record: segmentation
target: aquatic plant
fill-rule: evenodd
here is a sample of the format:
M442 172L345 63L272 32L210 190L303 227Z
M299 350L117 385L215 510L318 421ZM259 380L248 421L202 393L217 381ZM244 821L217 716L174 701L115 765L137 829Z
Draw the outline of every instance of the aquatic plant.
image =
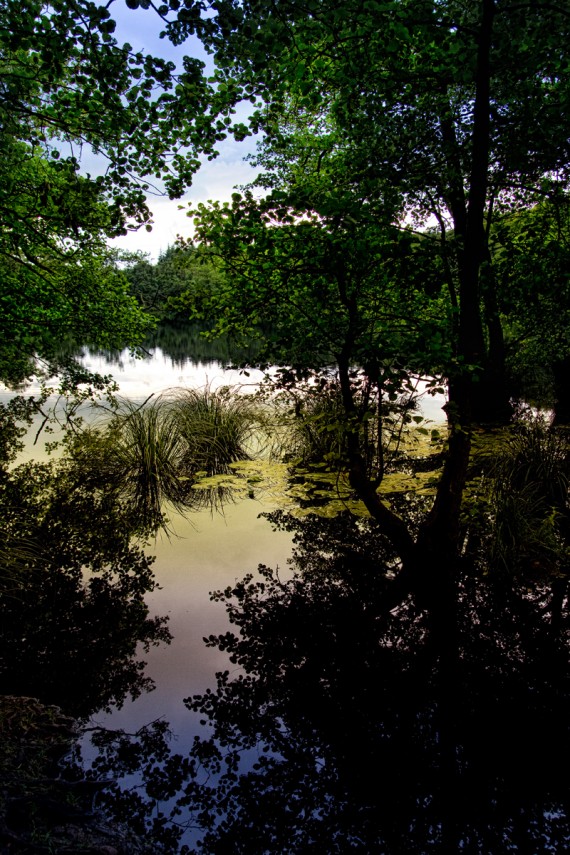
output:
M358 433L363 455L369 475L379 485L385 474L393 470L395 463L400 464L405 445L410 446L410 424L427 435L427 429L417 427L424 421L423 416L417 415L418 405L414 385L404 395L379 397L378 391L362 380L355 399L356 411L349 418L343 406L341 389L335 375L325 381L296 387L294 391L288 390L282 395L287 411L282 421L284 426L282 445L286 460L306 466L325 463L336 470L347 466L347 440L350 433Z
M227 484L210 484L207 489L192 489L200 479L231 474L231 464L246 459L263 444L262 428L266 420L250 396L241 395L226 387L216 391L207 386L198 390L176 390L138 404L128 401L120 402L112 417L101 424L85 428L76 436L69 436L66 441L70 461L69 465L83 485L97 491L110 491L117 494L143 537L161 528L169 530L165 513L170 507L181 513L206 507L219 508L233 496Z
M570 453L567 433L549 427L542 419L528 419L516 425L491 469L493 482L491 498L494 514L490 559L491 567L512 574L523 572L538 576L548 576L557 571L561 562L567 563L569 523L568 494L570 470Z
M184 465L195 473L204 471L208 476L226 474L231 471L230 464L243 460L249 459L254 449L258 451L263 442L262 434L267 421L252 396L240 394L236 389L225 387L215 391L209 385L199 389L178 390L168 407L173 426L185 447Z
M118 438L111 451L111 463L113 472L129 505L139 518L143 527L152 528L155 523L162 520L162 512L167 503L182 511L188 505L189 483L189 471L186 445L173 413L164 399L158 398L138 407L131 402L125 402L109 428L111 435Z

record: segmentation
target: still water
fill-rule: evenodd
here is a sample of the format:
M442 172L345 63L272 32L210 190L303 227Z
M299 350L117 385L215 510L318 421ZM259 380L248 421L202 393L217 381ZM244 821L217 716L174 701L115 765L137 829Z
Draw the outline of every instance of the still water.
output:
M197 753L204 775L191 793L193 817L204 814L205 852L238 855L297 855L301 852L346 853L531 852L568 852L570 828L567 818L568 723L570 716L566 649L553 634L548 615L549 590L539 580L532 595L527 585L507 591L487 574L473 575L464 561L458 575L456 658L450 669L431 640L429 617L410 596L386 615L384 595L393 560L384 543L355 517L305 518L295 521L295 550L290 532L274 531L260 513L276 508L282 501L256 490L226 507L223 514L206 510L169 519L174 534L150 544L159 589L147 597L152 614L169 616L173 642L143 655L156 689L112 712L94 714L97 724L131 733L159 718L169 722L176 738L172 750L185 754L204 717L211 727ZM260 376L224 372L219 361L173 358L157 346L148 360L133 360L126 352L110 362L86 353L85 364L94 371L114 374L122 396L139 401L172 388L256 383ZM210 602L210 591L229 587L262 564L281 569L277 578L266 572L263 588L242 595L240 633L231 644L248 680L235 679L237 668L218 647L205 647L203 637L226 632L228 624L223 604ZM215 671L230 671L227 686L220 680L217 699L197 702L192 714L182 700L216 686ZM441 424L441 397L422 401L423 416ZM219 746L229 760L226 772L216 765L216 753L203 753ZM248 766L240 779L232 778L234 758L240 756Z
M145 675L154 685L154 690L111 710L93 713L93 725L132 734L160 719L168 723L174 735L173 751L186 755L196 735L203 735L207 729L200 725L201 714L187 710L184 699L216 688L216 672L230 671L230 680L238 670L222 649L204 644L204 637L225 633L230 627L223 603L212 602L209 593L229 588L262 565L278 570L280 583L293 577L291 531L274 530L263 514L282 507L285 496L262 491L256 487L225 506L222 512L205 509L184 515L169 513L171 537L161 534L147 548L156 558L153 568L159 588L146 596L151 616L166 616L173 643L161 644L140 655L145 662ZM244 374L223 369L221 362L214 359L191 359L155 346L147 359L136 359L126 351L110 359L86 351L82 362L93 372L113 376L119 387L118 397L140 402L173 389L230 386L253 392L263 375L259 372ZM327 578L312 594L309 584L305 617L294 614L288 623L280 623L278 609L275 621L269 619L269 639L262 640L272 658L271 633L277 627L277 647L283 642L286 670L290 649L286 633L292 633L291 646L295 646L295 632L314 627L317 640L321 637L321 613L330 607L329 590L343 591L336 581L332 588ZM350 642L367 625L356 615L343 613L342 600L339 614L332 610L328 624L333 627L339 621L339 631L332 632L331 651L347 635L337 652L349 665L349 681L352 685L361 653L350 654ZM368 542L363 552L374 565L367 580L362 576L362 559L357 560L354 588L365 587L355 600L365 602L378 585L377 556L372 559ZM441 424L443 399L425 396L421 404L424 417ZM346 538L340 529L332 534L331 547L319 547L333 558L349 543L350 531ZM308 550L303 560L308 566L319 549L314 546L324 533L317 527L307 536ZM40 447L33 444L36 428L30 432L24 457L38 458ZM83 756L89 763L96 755L86 737ZM326 705L326 721L330 723L338 699ZM310 746L301 753L307 758L318 755L320 748ZM353 737L345 735L342 722L337 729L343 745ZM113 644L109 633L107 646L100 638L106 656ZM320 710L318 699L308 702L308 709ZM337 669L332 655L333 666L326 660L322 667ZM89 410L84 410L85 419L91 418ZM366 678L355 682L367 686Z
M177 514L171 515L172 538L160 535L151 548L156 558L154 568L160 588L148 597L151 613L169 616L169 627L174 639L171 645L154 648L146 656L147 674L155 683L155 690L111 713L96 716L97 723L132 731L159 717L167 719L178 739L177 750L182 751L195 732L195 727L181 699L213 685L215 672L229 667L225 654L204 645L204 636L225 631L229 627L222 604L210 602L210 592L227 588L262 563L286 573L287 561L291 553L291 534L275 530L260 514L278 508L278 500L260 493L255 499L243 498L226 506L223 513L204 510L183 517ZM262 371L249 371L247 376L236 370L224 370L220 362L214 360L194 361L191 357L165 353L160 347L155 347L148 358L138 360L125 351L111 361L99 354L85 353L84 363L91 371L113 375L119 386L119 396L142 400L173 388L199 388L207 384L213 389L226 385L236 386L245 391L253 391L263 378ZM443 397L424 395L422 399L422 414L431 421L441 424Z
M184 516L174 513L169 515L172 536L160 534L149 550L155 557L154 570L160 588L146 597L152 614L168 616L173 643L152 649L144 658L147 663L146 674L154 681L155 689L110 714L102 713L94 717L98 724L132 732L160 717L169 721L176 738L176 751L184 751L196 732L196 726L181 700L212 686L215 672L229 667L227 657L215 649L205 647L203 636L227 631L228 623L223 605L210 602L210 592L227 588L262 563L285 570L291 551L291 536L287 533L273 531L269 523L259 515L277 508L276 499L259 494L256 498L239 499L226 505L223 512L204 509ZM213 360L201 362L169 356L160 348L154 348L148 358L138 360L125 351L111 361L99 354L86 353L83 362L91 371L113 375L119 386L119 395L137 401L176 388L200 388L208 384L212 390L225 385L238 386L244 391L253 391L262 376L262 372L250 371L246 377L236 370L224 370L221 363Z

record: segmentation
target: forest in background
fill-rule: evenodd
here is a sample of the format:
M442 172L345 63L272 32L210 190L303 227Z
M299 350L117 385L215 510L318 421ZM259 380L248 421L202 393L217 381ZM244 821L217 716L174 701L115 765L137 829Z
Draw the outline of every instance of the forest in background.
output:
M243 366L275 367L272 382L309 445L292 464L342 473L346 495L367 511L297 531L297 576L285 586L265 567L263 583L249 579L220 595L240 633L209 639L240 665L240 676L219 675L217 692L187 701L214 728L187 759L169 755L149 737L149 803L178 796L204 832L204 852L496 852L558 850L568 843L567 787L568 723L568 465L570 80L567 51L570 12L566 4L405 0L168 1L127 0L127 7L150 16L175 46L197 37L213 60L213 72L189 54L180 67L116 41L112 7L79 0L5 3L0 6L1 306L0 379L11 388L22 389L34 374L55 375L72 409L108 388L107 378L86 375L64 344L136 349L156 323L184 318L249 350ZM208 432L218 417L244 424L235 402L214 396L118 412L105 432L70 423L64 461L14 467L22 431L48 399L48 388L38 398L14 397L1 410L4 684L11 695L33 693L76 716L95 708L88 697L79 705L53 689L54 649L40 644L47 665L40 668L29 631L36 626L63 639L74 621L117 639L117 649L87 671L91 689L106 670L111 683L94 694L101 706L140 688L135 646L167 638L162 622L148 618L143 597L155 582L142 545L164 522L168 506L190 509L188 488L199 471L213 477L246 452ZM194 232L151 264L143 257L118 257L106 241L130 228L153 228L147 195L157 181L173 200L189 186L202 157L214 158L221 139L261 135L253 161L260 174L227 203L213 202L193 210ZM434 467L429 494L389 494L388 476L413 464L389 450L396 431L416 418L403 401L418 376L447 393L447 435L425 465ZM144 826L145 802L112 792L119 812ZM478 456L474 436L499 426L492 464ZM152 820L160 847L176 847L176 827L161 816ZM110 740L105 774L136 757ZM95 153L105 165L95 177L81 170L81 151ZM239 756L262 744L266 750L252 769L242 769ZM527 402L547 403L553 418L524 416ZM276 515L273 524L297 530L301 523ZM246 124L234 117L244 101L251 105ZM83 524L95 508L99 526L91 532ZM78 675L86 648L83 638L77 649ZM134 629L119 631L128 611Z

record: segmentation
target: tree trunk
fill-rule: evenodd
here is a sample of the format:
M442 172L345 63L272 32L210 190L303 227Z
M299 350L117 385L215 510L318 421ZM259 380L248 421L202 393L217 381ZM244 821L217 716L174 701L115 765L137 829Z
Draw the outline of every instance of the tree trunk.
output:
M472 414L474 423L507 424L512 417L512 406L510 402L506 374L506 360L503 330L497 302L497 293L496 280L486 236L485 239L485 262L481 271L483 308L488 341L487 356L479 381L474 384Z
M552 367L555 396L554 415L553 424L558 425L570 425L570 356L567 356L562 359L555 362Z

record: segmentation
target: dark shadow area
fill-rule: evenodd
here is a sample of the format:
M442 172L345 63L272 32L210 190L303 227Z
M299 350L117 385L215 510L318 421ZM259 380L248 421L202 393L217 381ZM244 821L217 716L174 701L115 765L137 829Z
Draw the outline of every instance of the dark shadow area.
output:
M133 697L152 687L143 675L144 665L135 655L151 645L170 640L164 619L150 617L143 596L155 587L151 560L132 538L126 511L107 494L82 490L70 475L50 463L23 465L0 478L0 498L3 514L3 566L0 587L2 606L0 680L3 694L26 695L60 706L66 713L82 718L112 704L121 705L127 694Z
M142 768L147 794L108 792L101 797L112 811L167 830L193 829L193 841L185 853L299 853L556 852L565 850L569 835L567 782L569 710L566 612L554 631L550 618L551 588L510 584L502 578L463 576L457 582L459 655L451 682L449 669L442 666L425 616L411 599L388 614L381 606L393 561L370 524L346 516L332 520L310 517L300 520L279 512L270 516L275 526L294 532L296 547L292 579L266 567L214 597L225 603L235 631L205 640L230 655L231 669L217 675L217 689L185 701L206 727L205 737L197 740L189 757L175 756L157 734L101 735L102 752L95 769L99 775ZM173 809L174 827L157 803Z
M45 808L45 785L59 807L77 810L82 822L93 806L151 844L154 852L248 855L315 853L527 853L564 851L570 838L567 783L570 713L568 654L569 629L565 567L566 445L532 425L513 434L502 470L495 462L495 488L488 503L472 504L465 521L464 550L453 585L456 628L447 657L433 616L411 594L396 607L387 607L398 560L372 522L350 516L298 518L281 511L268 515L275 528L294 535L294 556L285 575L264 566L212 598L225 605L233 630L204 640L228 656L230 664L213 689L185 701L204 731L187 757L176 753L164 720L131 734L92 727L91 738L99 753L87 771L77 752L62 776L59 762L74 742L74 724L62 719L62 738L53 750L42 743L36 777L22 779L16 760L32 751L28 726L21 747L0 757L9 782L0 811L5 833L19 852L34 851L26 811ZM152 687L136 654L169 638L163 619L150 617L143 596L154 588L151 559L143 552L144 528L125 495L110 478L92 479L96 445L58 461L12 466L19 432L8 410L1 413L12 432L0 471L2 537L0 686L4 695L37 698L79 721ZM36 709L34 702L15 715L13 703L0 711L3 733L31 715L50 729L60 713ZM412 525L417 506L404 495L391 497ZM560 506L551 543L545 538L556 501ZM495 501L493 525L485 521ZM35 828L47 828L39 813Z
M151 616L144 598L156 585L152 569L153 558L144 553L145 537L139 522L111 484L94 490L80 456L14 466L23 427L34 412L34 403L16 399L0 408L2 439L0 467L0 511L3 519L0 540L0 760L0 851L23 855L88 851L98 855L112 851L122 855L149 855L160 850L154 845L148 847L127 829L107 824L95 801L104 783L86 779L83 768L63 768L90 715L115 706L154 688L141 658L150 646L171 641L165 618Z
M458 585L460 652L453 685L446 684L423 616L411 601L386 616L378 608L390 559L368 526L347 518L330 521L312 518L301 521L277 513L272 521L296 532L295 578L283 583L275 572L262 567L262 582L250 578L220 595L239 631L207 641L228 652L237 670L218 675L217 691L187 701L214 728L214 736L195 745L194 757L213 778L189 789L207 832L200 851L211 853L314 852L498 852L563 851L568 839L567 786L569 703L566 635L567 615L563 632L554 636L548 618L549 592L509 586L505 581L461 578ZM252 751L260 753L246 770L240 764Z

